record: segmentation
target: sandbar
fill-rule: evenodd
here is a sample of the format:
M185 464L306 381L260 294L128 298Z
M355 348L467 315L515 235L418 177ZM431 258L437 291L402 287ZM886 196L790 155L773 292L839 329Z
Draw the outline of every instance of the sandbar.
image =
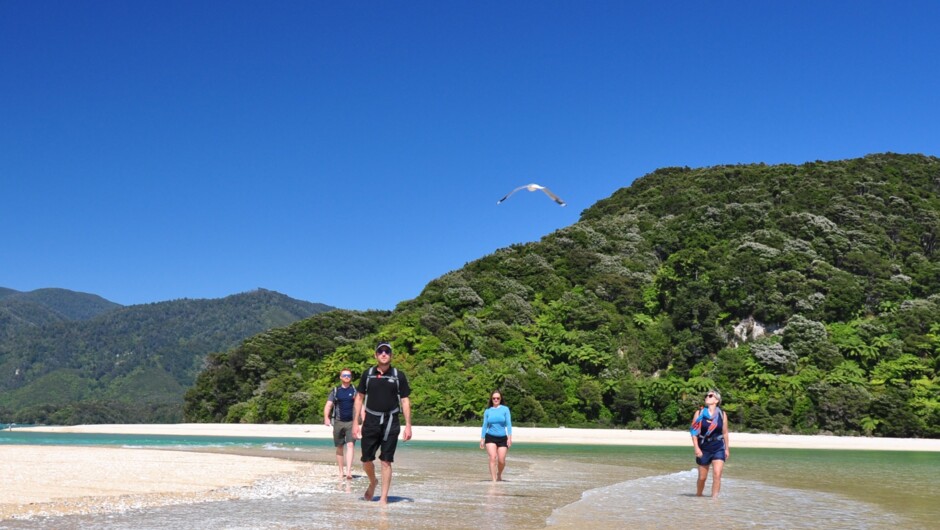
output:
M0 475L3 479L0 489L0 519L77 514L107 513L126 509L230 499L234 497L240 488L248 487L268 477L291 475L304 480L325 480L332 478L334 469L328 465L271 458L187 451L108 447L0 445Z
M288 455L245 456L198 448L192 450L54 445L0 445L0 476L4 477L0 491L0 519L56 515L104 513L172 504L225 500L238 497L240 488L252 488L269 477L303 488L312 483L326 485L336 481L335 462L325 458L322 462L290 460ZM333 430L323 425L225 424L118 424L45 427L16 427L17 431L56 433L92 433L146 435L238 437L269 439L307 438L329 440ZM513 444L580 444L634 446L692 446L688 431L650 431L609 429L513 427ZM940 440L889 438L758 434L731 432L731 448L771 448L940 452ZM480 438L479 427L414 426L412 440L466 443L476 447Z

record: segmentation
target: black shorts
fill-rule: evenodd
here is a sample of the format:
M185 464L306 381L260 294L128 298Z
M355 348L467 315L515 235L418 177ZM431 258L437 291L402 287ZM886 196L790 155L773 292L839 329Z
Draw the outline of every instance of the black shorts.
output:
M362 451L361 462L370 462L375 460L377 451L381 449L379 460L390 463L394 461L394 455L397 447L400 425L397 413L393 414L390 419L386 418L386 422L391 421L392 425L387 438L383 440L388 427L386 423L380 424L378 417L367 413L361 432L362 436L360 444Z
M494 444L498 447L508 447L508 436L494 436L486 433L484 440L485 444Z

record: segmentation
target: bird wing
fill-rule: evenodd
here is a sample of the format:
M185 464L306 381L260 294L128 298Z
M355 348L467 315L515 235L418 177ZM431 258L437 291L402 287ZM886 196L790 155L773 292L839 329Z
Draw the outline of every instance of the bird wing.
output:
M499 200L498 200L496 204L498 205L507 199L512 195L518 191L526 188L526 186L521 186L516 188L507 194Z
M543 187L538 187L542 191L558 204L563 207L567 205L565 202L547 188Z

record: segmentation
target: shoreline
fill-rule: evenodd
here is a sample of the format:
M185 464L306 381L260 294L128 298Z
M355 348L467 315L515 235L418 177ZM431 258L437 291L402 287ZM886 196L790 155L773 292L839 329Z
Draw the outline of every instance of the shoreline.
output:
M67 426L17 427L16 431L27 432L188 436L220 436L227 437L332 439L332 429L321 424L191 424L110 424ZM730 434L731 448L774 448L940 452L940 439L853 437L825 435L791 435L756 433L737 433L732 430ZM640 446L692 446L688 431L558 428L513 427L513 443ZM481 429L471 427L413 426L413 441L462 442L478 444Z
M296 453L261 452L239 453L197 446L178 448L53 445L28 445L28 437L23 444L0 445L0 472L17 488L0 488L0 520L69 515L96 515L161 506L210 502L336 487L336 463L320 454L297 457ZM332 428L319 424L287 425L243 424L118 424L48 427L17 427L13 432L229 437L264 439L332 439ZM668 446L692 448L688 431L651 431L592 429L515 427L513 434L514 443L625 446ZM940 440L731 433L731 448L758 448L940 452ZM476 448L481 429L474 427L413 426L413 441L460 442Z

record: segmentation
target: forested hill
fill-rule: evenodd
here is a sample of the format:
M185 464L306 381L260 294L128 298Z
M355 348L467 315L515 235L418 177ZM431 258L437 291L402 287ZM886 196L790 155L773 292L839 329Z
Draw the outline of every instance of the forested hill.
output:
M410 375L416 423L478 422L490 390L500 387L517 423L673 428L686 427L708 388L718 388L735 429L784 432L940 437L940 250L940 159L928 156L883 154L845 161L769 166L765 164L661 169L643 177L583 212L580 222L545 236L540 242L504 248L430 282L418 298L400 303L392 313L332 312L253 337L236 349L213 355L186 398L185 415L192 421L271 422L319 422L324 398L341 366L361 373L372 360L371 350L379 337L394 342L396 364Z
M87 320L122 306L109 301L97 295L55 288L39 289L27 292L20 292L12 289L0 287L0 340L28 328L43 324L76 320Z
M241 340L266 330L284 326L332 308L325 305L296 300L275 292L261 289L220 299L186 299L110 309L92 317L75 308L67 318L44 318L52 314L62 315L65 308L76 306L53 301L27 325L22 317L16 326L0 322L0 374L0 419L21 423L92 423L180 421L183 393L193 382L209 353L234 348ZM13 292L0 298L0 309L22 309L22 304L3 306L6 301L21 297ZM48 298L33 293L31 300ZM57 294L64 290L40 290ZM34 302L28 307L41 307Z

